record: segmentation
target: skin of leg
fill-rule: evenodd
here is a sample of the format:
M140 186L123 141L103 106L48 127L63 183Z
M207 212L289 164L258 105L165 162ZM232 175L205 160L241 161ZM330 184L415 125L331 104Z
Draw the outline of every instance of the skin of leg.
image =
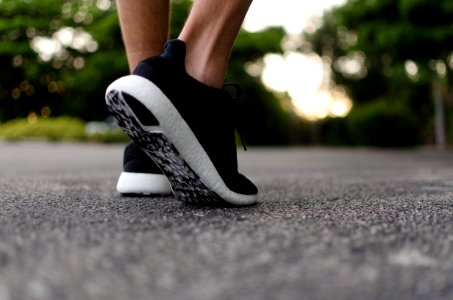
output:
M225 73L227 68L230 54L233 45L252 0L195 0L191 11L179 38L185 42L187 46L187 51L185 63L186 70L191 76L207 85L218 88L223 87Z
M162 54L165 42L168 40L169 28L169 0L117 0L117 4L119 19L126 51L129 67L131 71L135 68L140 61L149 57Z

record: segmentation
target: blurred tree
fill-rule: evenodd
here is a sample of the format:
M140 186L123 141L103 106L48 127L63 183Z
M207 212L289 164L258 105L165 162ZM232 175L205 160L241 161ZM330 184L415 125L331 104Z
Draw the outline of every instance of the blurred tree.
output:
M103 101L105 88L109 83L118 77L127 74L128 70L113 0L0 0L0 60L3 70L0 75L0 121L31 115L47 117L64 114L79 117L85 120L97 120L107 118L108 112ZM246 72L245 65L251 62L259 62L267 52L282 52L280 45L285 33L282 29L272 28L258 33L241 32L233 52L227 80L242 84L243 93L239 105L243 110L240 116L244 121L241 127L251 143L286 143L288 138L290 113L284 110L279 100L264 88L260 80ZM176 37L184 23L191 4L191 0L172 0L171 36Z
M453 2L449 0L349 0L343 5L333 9L324 15L320 26L315 32L305 34L310 46L305 48L316 52L329 62L334 82L345 87L358 107L362 103L372 100L385 98L391 106L393 101L397 101L411 109L416 115L420 126L429 126L432 122L432 103L429 99L436 92L438 105L443 103L444 98L453 104L453 92L447 88L452 84L453 52L453 22ZM442 116L440 110L437 116Z
M246 66L252 64L259 68L262 63L262 59L266 53L282 53L281 45L281 41L284 36L284 31L280 28L270 28L264 31L255 33L243 31L239 34L232 52L232 58L227 75L227 81L240 83L242 94L237 101L239 129L243 132L248 142L252 144L279 144L299 141L293 141L290 133L297 125L292 122L292 111L282 109L282 102L276 99L274 94L267 91L261 82L259 76L251 76L246 70Z
M78 116L87 119L106 114L105 106L97 97L102 94L103 83L117 75L126 67L126 62L118 52L121 47L121 40L115 17L109 0L103 1L71 0L66 1L46 0L41 1L27 0L5 0L0 3L0 61L4 69L0 78L0 121L27 115L31 113L44 116L65 114Z

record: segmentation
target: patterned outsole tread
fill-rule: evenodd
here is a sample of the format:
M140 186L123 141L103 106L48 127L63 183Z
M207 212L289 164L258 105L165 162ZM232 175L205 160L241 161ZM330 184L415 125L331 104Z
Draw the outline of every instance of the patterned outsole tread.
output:
M149 132L144 130L137 119L135 115L118 90L111 90L106 97L107 106L119 125L125 133L139 145L153 160L167 177L171 185L174 194L177 199L189 204L199 205L220 206L231 206L231 204L224 200L202 182L199 177L190 167L180 155L178 151L162 132Z

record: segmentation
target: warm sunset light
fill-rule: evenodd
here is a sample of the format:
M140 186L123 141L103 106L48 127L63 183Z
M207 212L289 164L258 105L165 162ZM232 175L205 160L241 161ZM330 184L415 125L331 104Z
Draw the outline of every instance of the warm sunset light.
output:
M269 54L264 57L264 67L261 76L261 78L266 87L274 91L282 93L285 92L290 96L291 100L297 114L309 120L313 120L322 119L328 117L342 117L346 116L352 107L352 103L343 90L331 87L328 82L328 74L321 58L314 54L310 55L294 52L290 52L282 56L274 54Z
M315 54L308 55L293 51L290 45L284 55L272 54L267 54L264 59L261 78L266 87L276 92L288 94L297 114L309 120L323 119L329 116L334 117L343 117L347 115L352 107L352 103L343 90L331 86L328 70L320 57ZM297 41L297 38L304 29L315 24L314 20L326 9L336 5L342 4L345 0L334 0L310 2L303 2L288 0L281 1L258 1L253 3L244 24L245 29L251 31L257 31L269 26L283 26L289 35Z

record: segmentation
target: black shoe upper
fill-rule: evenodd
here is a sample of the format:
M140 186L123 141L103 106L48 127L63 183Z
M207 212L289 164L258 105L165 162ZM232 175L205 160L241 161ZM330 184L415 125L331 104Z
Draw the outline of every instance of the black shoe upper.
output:
M161 170L159 168L152 160L147 154L145 154L135 142L130 142L126 147L124 151L123 162L123 172L139 173L162 174Z
M227 186L232 190L239 193L252 195L257 193L257 189L254 184L238 172L238 168L233 119L233 102L228 91L207 86L187 74L184 63L185 59L186 45L182 40L171 40L166 45L164 55L150 58L141 62L134 71L133 74L144 77L153 82L170 100L192 130L214 165Z

